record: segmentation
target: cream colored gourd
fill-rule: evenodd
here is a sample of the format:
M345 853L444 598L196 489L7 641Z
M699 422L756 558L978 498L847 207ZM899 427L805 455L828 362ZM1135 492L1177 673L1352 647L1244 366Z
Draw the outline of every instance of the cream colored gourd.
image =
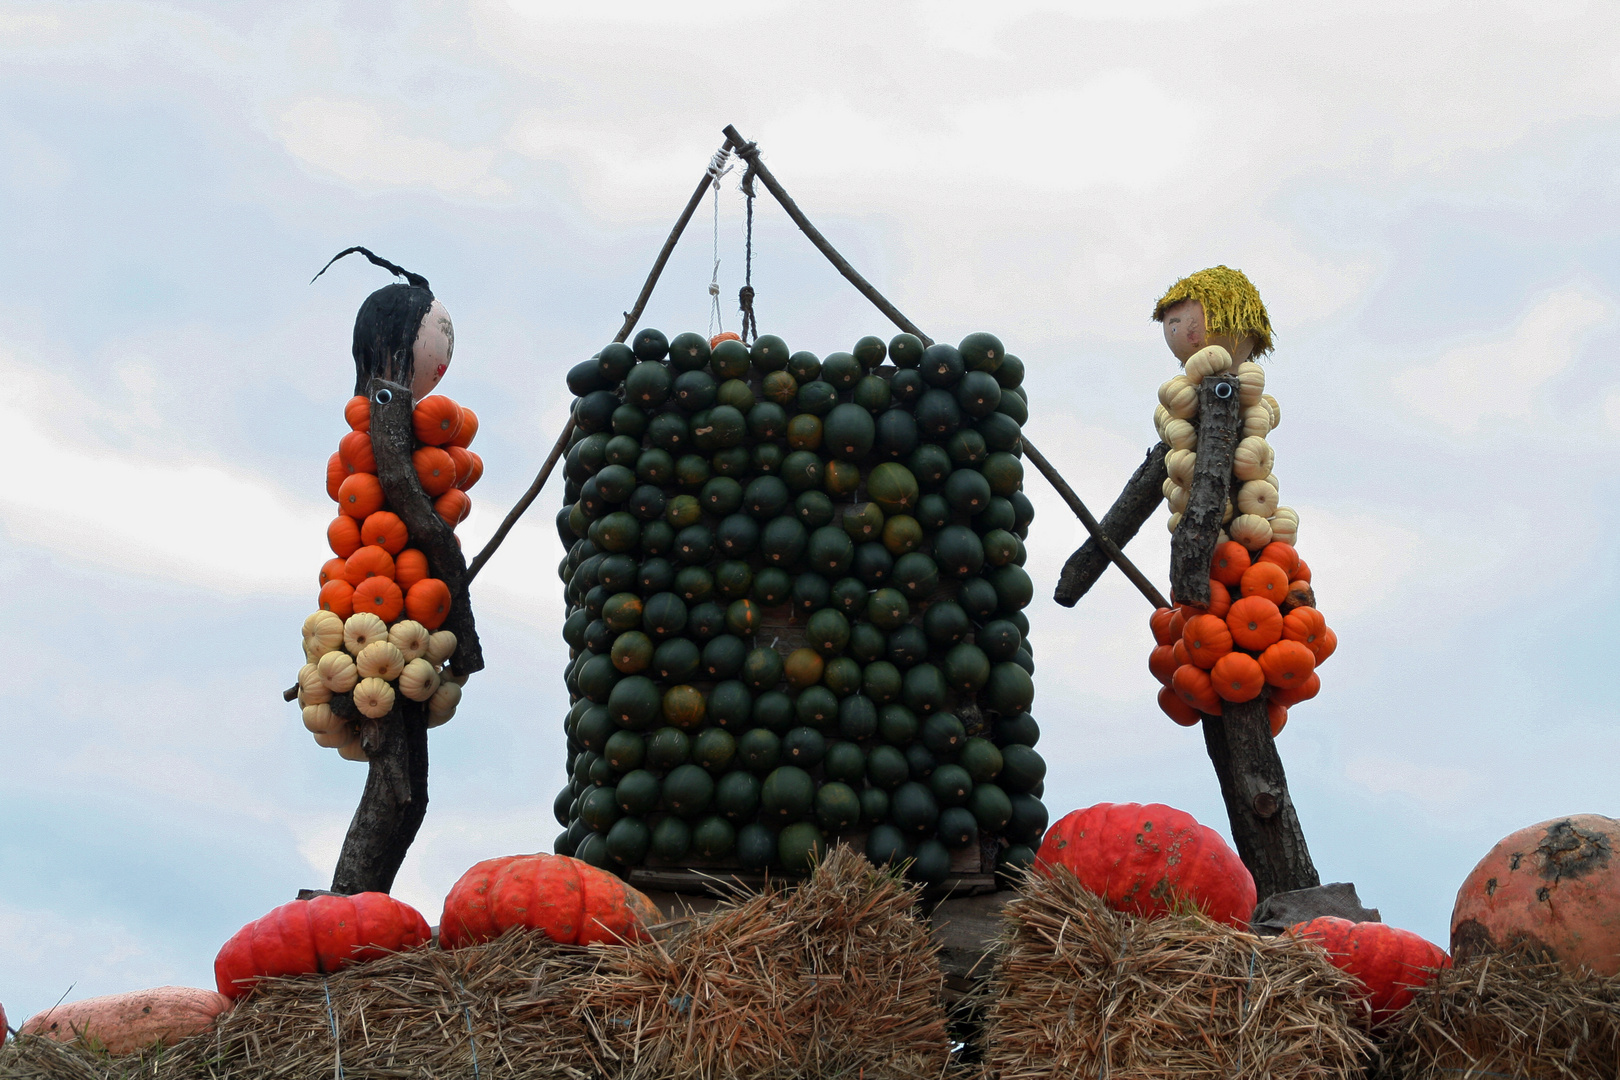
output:
M316 665L322 684L333 693L345 693L351 691L360 677L357 671L355 660L345 651L332 651L323 656Z
M303 638L303 652L306 663L315 663L329 651L310 638Z
M1166 423L1163 433L1164 441L1173 449L1195 450L1198 442L1197 430L1188 420L1173 418Z
M1271 414L1264 404L1260 403L1243 409L1242 422L1239 432L1239 438L1257 437L1263 439L1271 430Z
M439 670L439 674L441 683L449 682L461 687L465 687L470 677L468 674L456 675L448 665Z
M1276 510L1278 503L1278 493L1275 487L1264 480L1254 480L1243 483L1239 491L1237 501L1237 507L1240 513L1269 519Z
M1271 485L1272 487L1280 492L1280 482L1274 472L1272 472L1265 477L1265 481Z
M1161 441L1164 439L1164 425L1172 418L1162 404L1155 406L1153 423L1156 434L1160 437Z
M1251 514L1244 514L1234 519L1229 527L1231 538L1250 550L1255 551L1263 548L1273 540L1273 530L1267 519Z
M1265 375L1260 365L1252 361L1246 361L1235 368L1233 373L1239 382L1239 403L1246 408L1260 404L1265 384Z
M305 705L322 704L330 701L333 692L322 683L317 664L309 663L300 668L298 676L300 702Z
M1183 516L1180 512L1171 514L1167 521L1167 525L1168 531L1174 534L1178 528Z
M1217 345L1209 345L1190 356L1184 366L1184 374L1189 383L1197 387L1206 376L1227 372L1232 366L1231 357L1227 350Z
M387 640L388 634L388 627L379 616L371 612L360 612L349 616L344 625L344 646L351 655L358 655L363 648L374 641Z
M328 730L336 723L340 722L328 704L319 704L302 707L302 721L307 730L311 732L324 732Z
M435 727L447 722L454 714L460 702L462 693L461 687L454 682L444 681L428 701L428 727Z
M339 756L345 760L359 762L369 762L369 757L360 738L356 737L338 748Z
M457 643L455 634L447 630L434 631L430 636L427 648L423 655L432 664L436 666L441 665L454 654Z
M330 611L324 609L308 615L303 626L303 635L307 643L314 643L326 651L342 647L344 640L344 622L342 618Z
M1264 393L1261 397L1261 402L1266 404L1272 415L1272 426L1273 430L1280 425L1280 406L1277 400L1274 396Z
M1294 508L1284 505L1278 506L1273 515L1274 518L1284 518L1290 520L1296 525L1299 523L1299 517L1297 512Z
M1193 450L1178 449L1167 452L1165 459L1165 463L1168 476L1179 484L1184 485L1190 485L1196 465L1196 454Z
M1246 437L1239 442L1233 456L1232 472L1240 480L1245 481L1263 479L1271 470L1271 449L1264 439L1257 437Z
M1297 521L1284 517L1275 517L1270 521L1272 541L1280 541L1292 545L1296 543L1298 527Z
M1232 500L1227 498L1223 512L1222 524L1227 525L1232 522L1236 515L1236 510Z
M375 719L387 716L395 704L395 691L387 681L377 677L363 678L357 685L353 693L353 698L356 709L364 716Z
M1169 380L1161 386L1159 393L1160 402L1172 417L1189 420L1198 413L1198 389L1183 375L1178 375Z
M1167 478L1163 486L1162 491L1170 510L1175 513L1184 513L1190 493L1189 487L1179 484L1172 478Z
M407 619L396 623L389 628L388 641L399 649L407 663L424 655L427 649L430 633L421 623Z
M318 746L325 748L336 749L351 741L357 741L357 737L348 723L340 722L323 731L313 733L314 740Z
M420 702L430 699L439 687L440 681L437 669L423 657L418 657L407 662L399 678L399 691L409 700Z
M354 661L361 679L380 678L390 682L397 679L405 666L406 661L400 649L388 640L379 640L371 643L364 647Z

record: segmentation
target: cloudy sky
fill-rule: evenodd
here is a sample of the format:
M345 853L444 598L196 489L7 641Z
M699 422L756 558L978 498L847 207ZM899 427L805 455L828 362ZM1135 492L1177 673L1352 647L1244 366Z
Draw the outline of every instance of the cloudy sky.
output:
M564 371L607 341L729 121L761 144L775 173L844 253L935 338L993 329L1029 367L1031 435L1094 507L1106 507L1151 441L1154 392L1174 364L1147 312L1174 278L1216 262L1242 267L1262 289L1278 333L1267 384L1282 404L1277 471L1340 649L1279 742L1322 878L1352 881L1387 920L1444 943L1456 886L1499 836L1556 814L1617 813L1615 697L1592 672L1614 664L1618 487L1607 454L1620 434L1620 375L1613 353L1620 285L1620 9L1577 2L933 2L293 3L0 3L0 415L18 437L19 467L0 486L0 636L13 674L0 708L0 996L15 1022L57 1000L173 982L211 987L213 954L235 928L329 876L366 770L314 746L280 693L301 661L298 635L325 552L324 463L343 431L353 311L387 276L355 259L308 280L335 251L359 242L427 276L454 316L459 348L442 390L479 411L486 472L462 535L476 550L532 477L565 417ZM395 890L436 922L445 891L477 859L551 847L565 703L554 485L477 582L474 597L488 660L453 723L433 733L432 809ZM1114 573L1073 611L1048 598L1081 529L1043 482L1031 479L1037 705L1053 815L1099 801L1166 801L1226 829L1203 741L1155 708L1146 604ZM822 354L892 329L826 265L773 204L759 204L754 275L761 329ZM647 326L707 330L714 209L705 203L647 312ZM720 280L729 298L741 283L741 197L731 176L718 205ZM1169 555L1162 512L1130 549L1162 582Z

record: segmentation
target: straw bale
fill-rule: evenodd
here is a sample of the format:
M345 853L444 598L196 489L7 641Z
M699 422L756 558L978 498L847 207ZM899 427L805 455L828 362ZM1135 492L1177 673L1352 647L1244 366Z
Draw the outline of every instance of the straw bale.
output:
M1020 896L1007 905L1001 955L989 987L984 1059L985 1076L999 1080L1079 1076L1109 1080L1338 1080L1360 1076L1373 1044L1353 1021L1357 984L1311 943L1287 938L1261 938L1211 921L1194 911L1149 921L1110 910L1061 867L1053 878L1027 877Z
M585 987L583 1010L595 1026L625 1025L618 1080L761 1080L848 1076L874 1080L941 1076L949 1063L950 1045L940 998L942 975L927 929L913 914L917 891L847 848L837 847L802 887L743 896L690 921L665 940L631 947L611 970L605 968Z
M1484 955L1438 975L1397 1017L1385 1045L1379 1080L1482 1080L1505 1077L1515 1080L1616 1080L1620 1075L1620 976L1571 975L1545 959L1509 954Z

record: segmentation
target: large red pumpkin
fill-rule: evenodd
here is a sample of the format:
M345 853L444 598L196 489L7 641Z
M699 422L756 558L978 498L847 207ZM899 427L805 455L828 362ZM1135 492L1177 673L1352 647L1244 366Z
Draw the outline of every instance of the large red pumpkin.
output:
M1412 1000L1415 988L1428 984L1439 970L1451 966L1450 958L1442 949L1414 933L1377 922L1357 922L1335 917L1320 917L1291 927L1287 933L1294 936L1315 938L1323 947L1334 965L1356 977L1367 990L1366 998L1375 1024L1386 1020Z
M661 920L658 910L646 896L607 872L570 857L543 853L487 859L468 870L448 893L440 924L440 946L448 950L492 940L514 926L539 929L557 943L568 944L646 940L646 926Z
M1036 871L1050 874L1056 865L1072 869L1084 887L1101 897L1112 908L1151 918L1167 914L1184 901L1193 903L1212 919L1246 930L1258 897L1250 871L1219 835L1186 813L1160 804L1102 804L1068 814L1048 830L1036 856Z
M1472 871L1459 890L1451 922L1451 952L1459 962L1484 952L1523 950L1550 957L1572 973L1583 966L1604 977L1620 973L1620 820L1586 813L1547 821L1513 833L1499 842Z
M214 965L219 992L232 999L245 995L260 978L331 973L349 964L374 959L387 953L413 948L430 940L431 934L423 916L412 907L378 891L346 896L320 895L282 905L239 930L219 952Z

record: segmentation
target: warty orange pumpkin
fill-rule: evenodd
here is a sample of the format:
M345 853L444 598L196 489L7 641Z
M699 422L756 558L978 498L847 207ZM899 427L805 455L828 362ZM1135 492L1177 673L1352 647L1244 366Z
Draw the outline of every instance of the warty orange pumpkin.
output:
M647 940L647 927L661 921L661 915L649 899L611 874L570 857L543 853L496 858L480 862L466 872L449 891L440 922L440 946L449 950L492 940L513 926L540 930L558 944L585 945L591 943Z

